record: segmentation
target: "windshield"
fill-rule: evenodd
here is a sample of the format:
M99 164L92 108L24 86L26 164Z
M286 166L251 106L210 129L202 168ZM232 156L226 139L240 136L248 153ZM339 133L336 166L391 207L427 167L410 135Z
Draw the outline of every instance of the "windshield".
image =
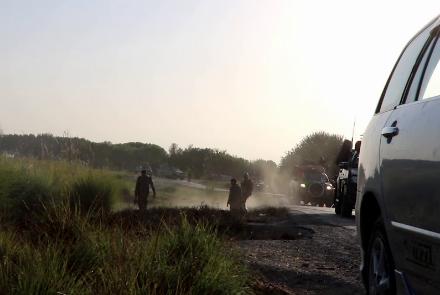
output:
M328 182L328 178L325 174L317 172L308 172L304 173L304 178L309 181L315 181L324 182Z

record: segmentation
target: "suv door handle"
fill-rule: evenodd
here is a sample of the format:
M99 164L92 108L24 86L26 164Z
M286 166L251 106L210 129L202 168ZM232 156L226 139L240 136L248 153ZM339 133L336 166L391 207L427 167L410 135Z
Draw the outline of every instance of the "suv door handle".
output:
M391 127L384 127L382 130L381 134L385 137L389 139L397 135L398 135L399 129L397 127L393 126Z

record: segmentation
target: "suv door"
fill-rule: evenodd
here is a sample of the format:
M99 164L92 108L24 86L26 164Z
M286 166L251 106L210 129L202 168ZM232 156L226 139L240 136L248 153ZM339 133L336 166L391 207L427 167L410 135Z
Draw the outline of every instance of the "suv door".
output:
M440 208L440 77L440 68L437 64L440 57L440 43L438 39L436 26L432 26L420 34L414 41L423 44L408 81L402 99L405 103L397 107L391 114L385 127L382 131L382 136L380 151L380 174L382 178L382 190L387 218L389 241L397 269L405 274L414 289L422 293L432 293L432 290L440 288L440 219L438 215Z

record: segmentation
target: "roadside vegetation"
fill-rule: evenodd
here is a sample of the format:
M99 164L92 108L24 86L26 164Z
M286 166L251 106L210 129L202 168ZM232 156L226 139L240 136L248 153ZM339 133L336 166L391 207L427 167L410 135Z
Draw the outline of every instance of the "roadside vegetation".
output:
M25 159L7 159L0 156L0 294L194 294L247 294L252 292L249 273L236 254L222 237L230 232L230 220L224 211L206 208L181 210L173 209L149 209L149 216L141 216L134 210L113 211L114 206L131 192L130 179L123 173L85 168L81 165L54 161L40 161Z
M29 135L6 134L0 136L0 152L23 157L30 157L43 160L62 160L80 162L91 167L131 171L135 170L141 165L150 166L156 175L161 166L165 165L181 169L188 176L195 178L213 179L223 174L229 181L230 176L241 176L243 171L247 171L259 179L264 178L269 172L276 171L277 167L275 162L262 160L250 161L240 157L234 156L222 150L189 146L181 149L177 144L172 144L168 151L157 145L148 143L132 142L120 144L113 144L109 142L94 142L81 138L71 137L67 134L61 137L49 134Z
M297 166L314 164L322 166L332 180L338 171L335 160L344 140L341 136L324 132L316 132L307 136L291 150L282 157L279 166L273 161L260 159L251 161L230 154L222 150L189 146L183 148L174 143L167 150L154 144L134 142L119 144L113 144L109 142L96 143L85 139L66 136L59 137L48 134L34 135L0 135L0 152L10 157L28 157L47 161L62 160L97 169L107 169L133 172L141 167L151 168L154 175L160 176L190 179L194 181L205 185L212 190L219 188L227 189L229 181L232 177L240 179L244 172L248 172L255 181L257 190L279 194L288 194L290 190L289 184Z

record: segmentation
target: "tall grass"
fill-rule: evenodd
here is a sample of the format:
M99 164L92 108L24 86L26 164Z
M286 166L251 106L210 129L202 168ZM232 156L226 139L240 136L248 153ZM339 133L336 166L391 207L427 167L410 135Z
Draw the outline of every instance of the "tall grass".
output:
M42 239L37 241L25 236L18 236L7 231L0 231L0 294L54 294L58 292L68 294L241 294L251 293L247 285L249 281L245 270L238 262L232 251L228 250L209 226L203 225L192 226L183 219L181 227L173 229L162 227L162 231L152 232L143 237L124 232L119 229L105 229L91 226L78 240Z
M86 212L90 210L95 212L101 210L107 213L111 211L114 201L114 197L115 189L112 184L112 180L108 177L102 177L98 178L94 176L90 175L88 177L77 179L73 184L70 191L70 201L72 206L79 206L81 210Z
M220 240L215 228L207 223L190 221L184 216L179 217L178 223L157 220L153 227L134 211L112 213L111 208L120 193L129 189L123 179L108 171L93 170L63 162L42 162L24 159L16 161L0 158L0 294L233 294L250 294L248 275L235 253Z
M6 232L0 232L0 294L55 294L58 292L73 294L81 294L84 289L84 281L80 280L75 274L69 272L67 264L64 260L61 248L54 244L49 244L44 247L38 246L36 249L34 245L24 242L13 234Z
M83 213L92 210L102 210L106 212L110 211L115 201L115 196L122 191L127 191L129 184L114 173L110 171L90 169L77 164L71 164L66 162L46 161L39 161L28 159L7 159L0 156L0 212L14 223L25 223L31 221L43 211L43 205L52 202L58 203L68 199L73 206L80 207Z

